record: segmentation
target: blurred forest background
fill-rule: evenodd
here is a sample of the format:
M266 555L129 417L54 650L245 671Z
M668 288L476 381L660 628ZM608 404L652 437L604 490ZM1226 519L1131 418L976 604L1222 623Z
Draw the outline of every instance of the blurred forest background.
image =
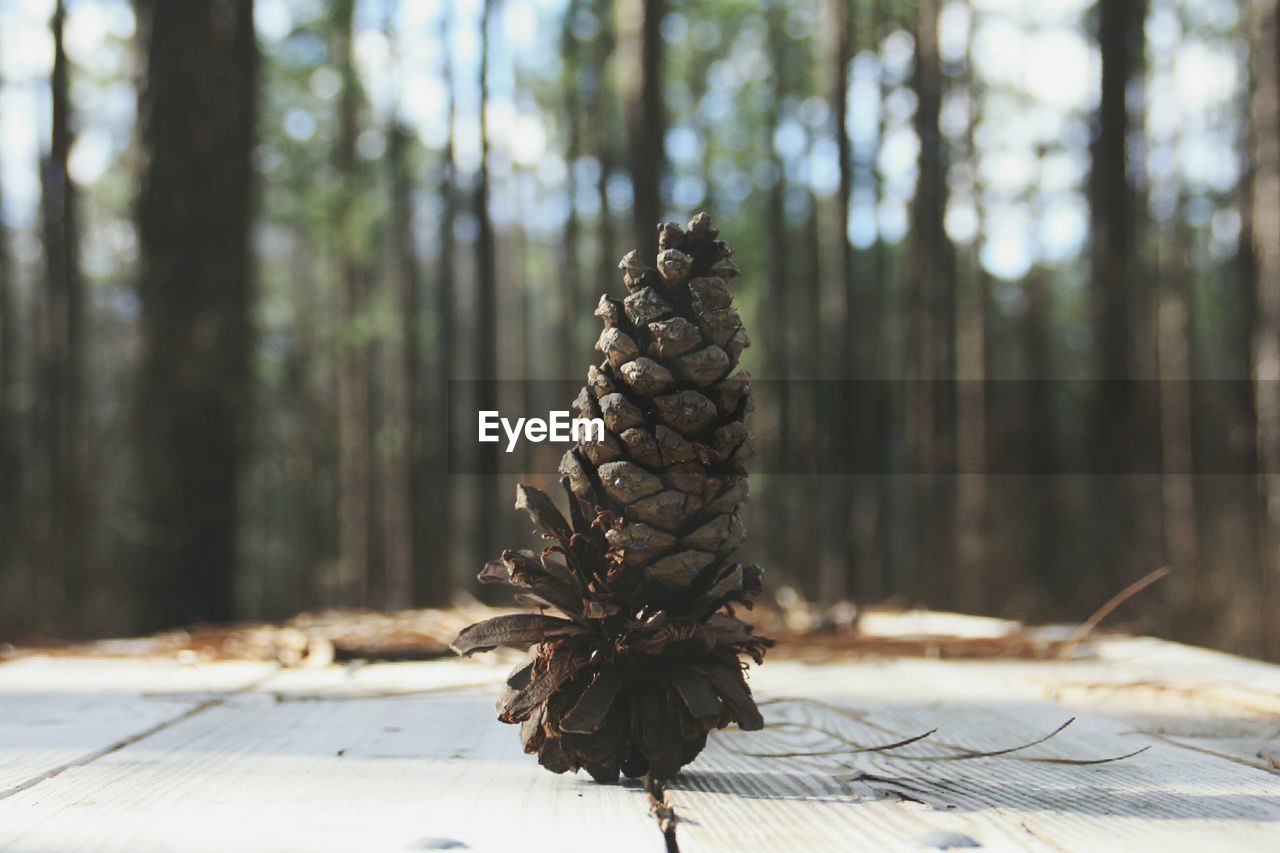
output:
M593 354L597 294L622 291L615 264L627 249L654 245L654 223L707 209L737 252L739 302L755 343L745 362L759 380L775 380L752 416L761 455L744 556L767 566L771 591L788 587L819 607L892 601L1041 620L1082 618L1127 584L1162 565L1175 572L1123 612L1144 631L1280 659L1280 137L1280 34L1275 0L334 0L27 0L0 6L0 639L133 632L199 620L277 618L324 605L394 608L445 603L469 592L482 561L529 537L525 518L509 509L515 477L449 474L444 403L450 378L580 378ZM799 447L822 464L787 463ZM928 382L819 383L850 378Z

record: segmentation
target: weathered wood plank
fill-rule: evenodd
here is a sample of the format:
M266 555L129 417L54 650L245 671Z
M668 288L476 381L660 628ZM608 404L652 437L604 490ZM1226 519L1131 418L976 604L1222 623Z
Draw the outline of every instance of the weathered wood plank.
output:
M681 820L677 832L682 851L782 851L786 850L841 851L917 849L939 837L954 836L981 840L987 848L1040 849L1044 846L1014 823L984 812L963 814L938 810L893 796L862 781L841 778L845 768L818 764L800 759L768 760L740 755L725 749L719 738L715 738L696 766L674 782L671 797Z
M596 786L584 777L552 776L521 752L515 730L494 721L492 691L376 698L315 699L316 688L336 688L348 675L332 671L289 673L139 741L0 802L0 848L19 850L92 849L105 850L405 850L462 845L478 850L547 849L661 850L662 839L638 787ZM390 681L405 690L404 679L384 671L379 691Z
M949 752L943 743L993 751L1033 740L1060 726L1073 712L1039 697L1023 675L1027 665L914 660L876 663L771 664L754 676L753 687L762 698L770 728L758 735L729 732L717 735L692 772L676 782L673 798L678 812L691 820L679 829L682 850L785 849L793 838L805 849L845 850L920 847L948 832L967 837L986 847L1057 848L1103 850L1167 848L1272 849L1280 831L1280 800L1274 775L1213 756L1178 748L1137 732L1124 722L1088 712L1048 743L1008 756L957 761L924 759ZM937 728L935 736L897 751L854 754L851 747L813 729L821 729L860 744L885 743ZM1031 762L1032 757L1097 758L1123 754L1149 744L1151 750L1126 761L1084 767ZM808 701L816 699L850 710L850 716ZM797 697L797 701L768 703L769 695ZM803 758L794 752L832 752Z
M1280 668L1149 640L1099 640L1092 659L1066 662L861 659L810 664L778 660L752 673L752 684L773 726L762 733L717 734L702 757L671 786L682 850L847 850L912 849L971 841L993 849L1272 849L1280 831L1280 785L1265 756L1280 727L1269 708L1280 694ZM515 731L494 721L491 702L510 660L343 666L272 671L268 665L186 665L161 661L23 659L0 667L0 782L17 778L0 797L0 849L407 849L463 843L474 849L662 849L662 840L638 787L596 786L584 777L553 777L521 753ZM990 750L1029 741L1052 730L1074 713L1078 721L1047 743L1007 756L956 761L938 759L949 744ZM1122 762L1086 767L1029 762L1030 757L1100 758L1149 745L1150 751ZM881 744L935 728L935 736L893 752L854 753L831 735L861 744Z
M1176 707L1192 711L1207 710L1211 713L1229 712L1250 715L1280 715L1280 667L1219 652L1146 638L1126 638L1100 642L1097 647L1098 661L1084 661L1063 667L1052 674L1041 672L1039 677L1058 697L1070 702L1078 701L1101 706L1115 699L1113 706L1132 706L1138 703L1151 703L1165 709Z
M266 664L226 663L195 665L164 661L91 660L32 657L9 662L0 669L0 799L75 764L86 761L188 713L212 697L245 687L273 672L274 667Z

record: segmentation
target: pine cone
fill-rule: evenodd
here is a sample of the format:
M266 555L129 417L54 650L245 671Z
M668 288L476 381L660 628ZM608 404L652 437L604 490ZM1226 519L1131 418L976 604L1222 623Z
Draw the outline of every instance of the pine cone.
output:
M568 521L543 491L518 485L516 507L527 512L548 545L540 551L508 551L485 567L479 580L516 586L527 601L562 612L565 618L533 613L501 616L467 627L452 645L463 656L505 645L533 644L528 659L511 674L497 708L501 721L520 724L524 748L554 773L585 768L598 781L615 781L620 773L668 780L702 751L709 731L735 723L742 729L760 729L764 723L744 679L743 653L760 662L771 643L734 615L734 604L748 606L762 588L762 569L730 561L746 534L737 510L748 494L743 462L753 451L743 420L750 408L749 375L732 373L748 341L727 285L738 272L706 213L699 213L684 231L674 224L660 225L657 269L648 268L633 251L619 265L630 293L623 301L603 295L595 312L605 324L596 347L605 355L574 402L580 417L602 417L607 429L602 441L581 442L564 454L559 473L571 507Z

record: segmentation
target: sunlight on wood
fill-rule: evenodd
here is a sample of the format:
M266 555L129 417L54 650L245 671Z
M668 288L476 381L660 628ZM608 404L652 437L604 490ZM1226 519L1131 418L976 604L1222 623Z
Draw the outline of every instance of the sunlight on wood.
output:
M1063 663L1059 702L1046 698L1052 660L938 660L873 656L813 663L780 660L751 672L751 684L771 725L760 734L728 730L713 736L703 756L667 787L681 851L919 849L942 838L992 849L1271 849L1280 806L1276 800L1280 667L1146 638L1094 638L1091 657ZM288 668L261 662L176 663L171 657L121 659L27 656L0 666L0 849L393 850L446 848L663 850L664 839L640 785L596 786L583 774L554 776L521 753L516 730L492 721L492 702L511 658ZM992 758L930 760L953 749L996 751L1024 747ZM1091 767L1046 763L1044 759L1090 760L1124 755L1148 747L1138 756ZM933 629L957 621L944 613L911 617ZM852 743L895 747L855 753ZM1034 744L1072 718L1072 725Z

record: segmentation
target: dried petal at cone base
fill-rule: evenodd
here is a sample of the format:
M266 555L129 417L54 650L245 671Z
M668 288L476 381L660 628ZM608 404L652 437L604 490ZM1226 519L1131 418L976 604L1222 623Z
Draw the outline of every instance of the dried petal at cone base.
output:
M604 418L604 440L580 443L565 454L559 469L570 512L567 519L548 495L526 485L517 486L516 507L529 515L546 544L540 553L508 550L484 568L479 580L514 587L529 599L564 616L531 613L500 616L466 628L452 644L464 656L501 645L531 645L529 657L510 675L497 707L500 720L519 724L523 747L554 773L585 768L597 781L614 781L622 774L668 780L700 753L711 730L731 725L758 730L764 724L746 683L744 655L760 663L771 642L734 614L734 606L749 606L762 587L762 569L733 562L733 553L747 535L738 511L748 494L742 463L751 455L750 437L743 421L750 408L750 377L735 369L747 341L728 283L738 273L706 214L698 214L684 230L670 223L659 227L659 255L651 268L632 251L618 265L630 294L622 300L603 295L595 311L605 325L596 347L605 358L588 369L587 383L573 404L581 416Z

